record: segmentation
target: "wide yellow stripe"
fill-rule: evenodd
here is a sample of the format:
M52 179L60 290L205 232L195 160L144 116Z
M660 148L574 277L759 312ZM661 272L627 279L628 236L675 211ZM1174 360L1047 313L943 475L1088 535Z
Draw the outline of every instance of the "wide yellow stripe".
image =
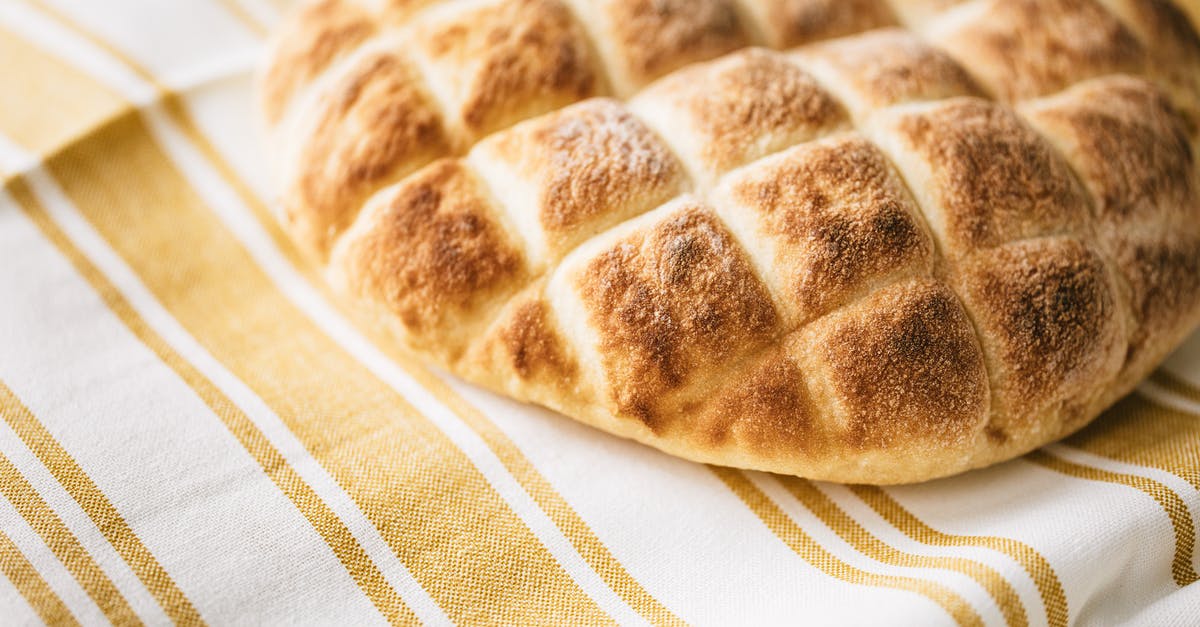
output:
M947 587L937 583L908 577L877 574L865 571L846 563L821 546L760 490L740 471L728 468L711 466L712 472L742 500L775 535L799 556L826 574L849 583L891 588L912 592L925 596L940 606L960 625L983 625L981 618L965 600Z
M971 578L978 582L996 602L1008 625L1023 627L1029 624L1023 603L1013 586L996 570L980 562L962 557L928 556L903 552L887 544L868 531L823 493L810 481L794 477L776 477L786 490L846 542L860 552L875 560L892 566L942 569L955 571Z
M1064 627L1069 624L1069 606L1061 583L1050 562L1031 546L1013 539L1004 537L949 534L936 530L918 518L880 488L873 486L848 486L853 492L883 518L903 533L913 539L928 545L949 547L972 546L990 549L1010 556L1022 566L1034 581L1047 612L1047 622L1053 627Z
M204 624L194 606L99 488L86 473L13 393L8 387L0 383L0 408L6 421L28 447L89 516L116 551L128 564L172 620L179 624L194 625Z
M425 589L453 619L469 623L487 618L508 623L543 622L560 618L599 623L607 618L573 581L466 457L438 428L323 333L282 294L176 170L137 115L122 118L50 160L48 167L79 210L129 265L167 310L211 353L264 400L353 499Z
M1060 473L1077 478L1125 486L1139 490L1153 498L1168 515L1174 529L1175 539L1175 550L1171 571L1177 585L1184 586L1197 582L1197 573L1192 564L1195 538L1193 520L1186 504L1176 493L1160 482L1144 477L1113 472L1073 463L1042 451L1036 451L1026 455L1024 459Z
M189 385L222 422L321 536L373 604L391 622L416 623L416 617L386 580L343 522L312 490L244 413L210 381L168 345L136 312L124 297L51 220L23 181L14 181L10 191L18 204L44 235L72 264L96 291L110 309L138 339Z
M123 100L96 82L6 30L0 29L0 58L3 64L5 87L0 90L0 132L35 154L41 156L48 155L70 141L128 108Z
M49 586L41 575L25 557L6 534L0 531L0 570L13 584L46 625L79 626L78 622L60 598Z
M1094 454L1133 464L1154 468L1176 475L1200 490L1200 417L1161 404L1135 393L1124 398L1084 429L1066 440L1067 444ZM1155 383L1172 393L1187 397L1189 390L1186 384L1168 375L1159 373L1152 378Z
M375 337L375 344L388 348L389 356L480 435L518 481L568 538L584 559L623 600L653 624L664 625L680 624L679 619L632 577L578 514L534 467L510 439L488 419L455 393L412 356L400 350L385 338ZM149 71L101 40L89 36L91 41L122 61L160 91L165 111L233 189L245 205L251 208L258 220L293 266L301 270L308 282L322 292L328 301L335 302L324 283L281 230L266 206L197 126L179 97L157 81ZM61 15L54 15L59 21L78 31L78 27ZM222 0L227 4L236 1Z
M110 621L116 624L141 625L141 621L128 604L125 598L69 529L7 457L0 455L0 492L13 506L78 582ZM0 380L0 396L7 398L16 397Z

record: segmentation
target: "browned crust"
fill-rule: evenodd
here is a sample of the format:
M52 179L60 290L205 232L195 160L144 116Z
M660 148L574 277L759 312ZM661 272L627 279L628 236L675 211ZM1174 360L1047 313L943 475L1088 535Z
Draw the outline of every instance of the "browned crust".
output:
M347 228L368 195L383 185L450 151L450 143L443 129L441 116L428 95L419 85L410 66L397 56L381 52L363 58L323 95L317 120L303 141L291 195L283 201L287 219L302 241L323 258L338 235Z
M845 126L849 120L842 106L811 77L778 53L755 48L728 56L718 61L682 70L645 91L639 99L664 101L669 110L666 115L687 119L691 133L699 143L698 159L711 174L724 172L772 152Z
M710 59L750 44L731 0L608 0L601 3L611 25L611 34L621 57L622 71L638 87L691 62Z
M929 180L909 182L927 189L938 206L926 207L950 255L1017 239L1085 227L1091 221L1086 197L1075 181L1069 168L1045 141L1007 108L981 99L959 98L920 112L901 116L894 129L931 172Z
M1003 101L1012 101L1046 95L1081 80L1111 73L1140 71L1145 66L1145 51L1135 36L1113 15L1094 0L990 0L986 9L955 31L940 37L937 43L946 49Z
M860 117L885 107L904 103L945 99L957 96L982 96L982 91L964 69L945 53L924 43L917 37L904 29L890 28L841 39L805 49L802 58L827 65L836 75L839 82L849 88L851 100L857 103Z
M1053 238L1022 241L979 254L964 262L961 273L962 292L978 328L991 366L998 406L992 426L1000 431L1054 429L1056 425L1032 425L1062 406L1081 406L1115 377L1124 358L1125 329L1116 301L1115 285L1101 257L1077 239Z
M880 151L858 135L847 138L798 146L763 164L745 170L730 181L730 194L737 207L730 210L755 221L755 238L773 241L777 252L769 274L785 277L783 298L796 306L798 324L816 319L890 277L927 270L932 260L933 245L915 216L918 212Z
M889 449L918 450L931 446L968 449L989 414L988 382L983 357L970 322L954 294L944 286L927 279L901 283L882 290L810 327L800 344L809 383L826 387L826 411L839 417L838 440L846 450Z
M472 174L457 160L439 160L378 197L361 219L366 227L348 235L335 263L357 293L367 299L384 305L417 343L436 342L438 352L457 353L469 338L461 337L461 327L467 319L477 318L486 305L518 289L525 272L523 255L496 221L495 214Z
M593 99L514 128L492 138L480 148L495 162L506 165L517 179L528 182L534 188L536 207L514 207L513 211L533 211L547 239L551 258L556 259L589 236L620 221L642 213L677 195L687 183L682 167L660 140L617 102L605 99Z
M638 232L601 252L574 278L582 302L600 338L599 350L614 402L619 413L646 423L652 429L665 429L662 419L666 396L770 340L777 330L778 318L764 286L758 281L736 243L709 209L687 201L644 232Z
M1200 321L1200 168L1197 164L1200 40L1167 0L908 0L831 2L827 0L570 0L469 1L390 0L376 13L328 0L300 12L277 41L260 87L264 116L288 156L283 203L288 228L327 265L331 281L407 345L475 382L692 459L842 481L893 483L940 476L1011 457L1079 427L1137 382ZM750 50L716 60L754 38L776 45L836 38L787 53ZM921 38L892 27L843 38L851 32L893 23L898 15ZM596 98L611 88L634 98L631 105ZM869 138L847 133L851 116Z
M451 79L455 121L462 125L470 137L479 138L521 120L601 93L602 86L582 29L575 23L566 7L557 0L515 0L486 5L423 28L417 33L419 48L429 59L436 73Z
M1175 222L1181 217L1194 216L1193 205L1196 198L1194 171L1196 164L1186 119L1175 108L1160 90L1144 80L1128 77L1113 77L1088 82L1047 101L1032 105L1028 114L1044 133L1055 141L1080 175L1096 202L1102 225L1116 229L1165 220Z
M270 64L264 73L260 87L261 101L267 122L273 124L279 122L296 93L328 67L335 60L351 51L377 31L373 18L356 4L345 0L324 0L309 4L289 18L282 30L286 35L277 38Z
M877 28L897 25L896 18L887 2L880 0L751 0L747 2L759 16L768 44L776 48L787 48L826 39L845 36Z
M695 429L698 447L711 450L733 449L742 454L748 451L760 456L790 459L820 456L826 441L822 428L821 413L813 404L802 379L799 366L781 349L775 349L755 364L745 367L745 377L735 377L731 383L717 390L699 415L680 418L698 423Z

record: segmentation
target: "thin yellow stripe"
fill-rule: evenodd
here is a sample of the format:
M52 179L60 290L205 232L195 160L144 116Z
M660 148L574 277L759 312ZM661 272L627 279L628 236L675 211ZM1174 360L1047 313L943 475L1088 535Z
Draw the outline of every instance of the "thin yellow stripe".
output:
M679 619L632 577L569 504L532 465L512 442L492 422L446 386L409 354L389 349L389 356L442 402L456 412L488 445L518 481L568 538L583 558L619 596L641 615L654 624L663 625L681 624ZM301 256L270 214L269 210L207 138L194 122L180 98L160 83L147 69L99 39L90 36L62 15L55 15L59 20L120 60L153 85L163 96L162 102L167 113L237 194L242 202L252 210L279 250L283 251L293 267L301 270L309 284L321 291L327 301L336 302L330 295L323 281L313 274L310 265ZM376 341L377 345L392 348L390 342Z
M78 622L60 598L49 586L41 575L25 557L6 534L0 531L0 570L13 584L46 625L79 626Z
M880 488L872 486L848 486L852 491L882 517L903 533L913 539L929 545L950 547L973 546L990 549L1006 554L1022 565L1035 583L1047 612L1048 623L1053 627L1065 627L1069 622L1069 606L1060 581L1051 564L1037 551L1027 544L1006 537L957 535L945 533L932 528L910 512Z
M137 115L128 115L52 158L48 166L77 208L182 326L269 406L358 505L414 576L454 621L475 622L487 617L506 623L561 621L600 623L608 619L564 571L551 554L448 437L314 325L277 288L173 166ZM138 185L126 184L130 171L138 174Z
M810 481L793 477L776 477L786 490L845 541L860 552L875 560L888 565L903 567L934 568L954 571L966 575L980 584L996 602L1008 625L1022 627L1029 625L1024 606L1017 592L1005 578L993 568L974 560L960 557L930 556L913 554L901 551L882 541L864 528L822 492Z
M710 466L711 471L743 501L776 536L802 558L826 574L849 583L899 589L923 595L942 607L959 625L983 625L982 620L972 607L956 593L941 584L913 578L872 573L862 570L844 562L822 547L763 493L740 471L722 467Z
M1171 574L1178 585L1185 586L1196 582L1198 577L1192 563L1195 538L1195 528L1186 503L1168 487L1154 480L1134 475L1116 473L1073 463L1042 451L1036 451L1027 455L1025 459L1054 471L1077 478L1126 486L1141 491L1154 499L1169 516L1175 535L1175 550Z
M322 537L374 605L391 622L416 623L416 617L386 580L344 524L302 479L244 413L213 384L168 345L136 312L124 297L51 220L22 180L14 180L10 192L18 204L44 235L72 264L131 332L196 392Z
M1068 445L1102 456L1133 464L1154 468L1176 475L1200 490L1200 417L1164 405L1154 400L1135 393L1124 398L1084 429L1066 440ZM1165 374L1158 374L1151 377L1154 382L1171 393L1187 398L1189 393L1186 384Z
M256 35L260 37L264 37L269 33L270 29L267 25L260 21L244 9L238 0L218 0L219 3L233 16Z
M109 620L115 624L141 625L142 623L128 604L125 598L74 535L6 456L0 455L0 491L80 584ZM14 394L0 380L0 397L15 398Z
M4 384L0 384L0 405L6 421L29 448L90 517L108 541L129 565L171 619L179 624L198 625L203 623L196 609L99 488L67 452Z

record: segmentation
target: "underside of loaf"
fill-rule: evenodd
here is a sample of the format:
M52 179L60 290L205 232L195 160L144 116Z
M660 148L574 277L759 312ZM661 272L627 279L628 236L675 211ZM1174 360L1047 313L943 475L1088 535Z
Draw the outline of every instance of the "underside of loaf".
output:
M499 0L358 2L327 0L302 8L276 37L261 83L262 108L282 177L282 222L369 324L465 379L689 459L843 482L900 483L938 477L1008 459L1079 429L1135 386L1200 322L1200 40L1182 8L1165 0Z

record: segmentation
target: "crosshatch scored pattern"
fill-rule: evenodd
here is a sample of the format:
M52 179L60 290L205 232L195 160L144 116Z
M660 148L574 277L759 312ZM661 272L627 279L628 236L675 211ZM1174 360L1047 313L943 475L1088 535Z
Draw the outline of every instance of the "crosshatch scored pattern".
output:
M1008 459L1078 429L1135 386L1200 320L1200 205L1197 201L1197 111L1200 106L1200 41L1181 10L1167 1L701 0L391 2L378 8L337 0L307 5L280 31L260 87L264 114L282 166L284 220L294 237L326 265L330 281L361 303L365 318L467 379L691 459L839 481L884 483L920 480Z

